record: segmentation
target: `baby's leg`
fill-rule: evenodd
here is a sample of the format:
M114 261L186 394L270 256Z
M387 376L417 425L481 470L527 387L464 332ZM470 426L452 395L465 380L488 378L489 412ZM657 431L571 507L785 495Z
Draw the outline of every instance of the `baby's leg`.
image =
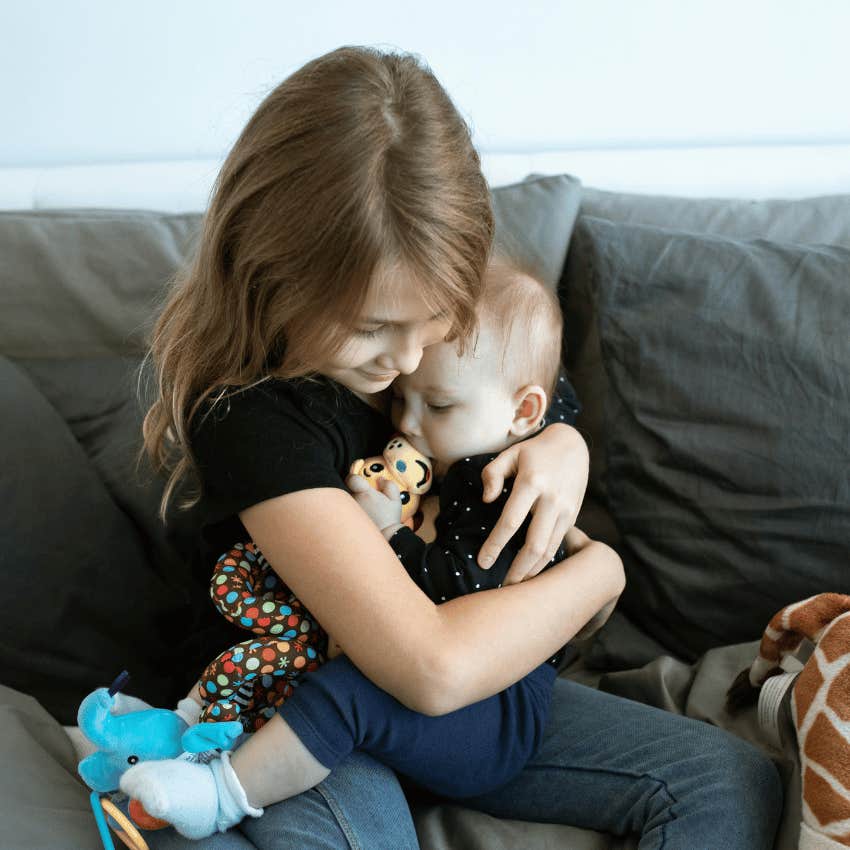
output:
M290 798L317 785L329 775L330 770L319 762L278 714L233 753L231 759L231 764L246 794L248 800L254 807L261 807Z
M184 836L199 837L236 824L247 814L259 816L261 806L289 798L315 786L355 750L362 751L429 790L448 797L461 798L484 793L504 784L519 773L538 747L548 715L555 669L546 663L504 692L447 715L432 717L411 711L363 676L344 655L305 677L275 717L234 752L206 765L151 761L129 769L122 780L122 789L138 798L149 812L172 823Z
M252 805L262 806L311 788L353 751L363 751L435 793L460 799L502 785L520 771L537 748L545 725L555 669L545 664L502 693L450 714L434 718L409 710L362 675L346 657L340 657L302 680L292 697L279 708L279 715L233 754L232 765Z

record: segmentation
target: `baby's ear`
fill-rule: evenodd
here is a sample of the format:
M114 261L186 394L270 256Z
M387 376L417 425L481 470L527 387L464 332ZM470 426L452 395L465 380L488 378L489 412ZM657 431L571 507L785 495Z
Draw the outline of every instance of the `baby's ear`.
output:
M524 437L538 429L547 409L548 403L547 395L544 389L538 385L525 385L514 395L515 407L515 414L511 425L510 432L513 436Z

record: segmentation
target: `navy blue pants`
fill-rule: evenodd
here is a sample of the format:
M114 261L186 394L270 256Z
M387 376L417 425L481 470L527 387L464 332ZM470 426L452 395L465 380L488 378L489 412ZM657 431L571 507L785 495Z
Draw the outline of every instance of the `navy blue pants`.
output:
M279 707L279 713L317 760L331 771L355 750L362 751L430 791L446 797L459 798L482 794L498 788L518 774L539 748L548 716L556 670L549 662L542 665L514 685L499 694L443 716L433 717L412 711L367 679L345 656L339 656L301 679L293 695Z

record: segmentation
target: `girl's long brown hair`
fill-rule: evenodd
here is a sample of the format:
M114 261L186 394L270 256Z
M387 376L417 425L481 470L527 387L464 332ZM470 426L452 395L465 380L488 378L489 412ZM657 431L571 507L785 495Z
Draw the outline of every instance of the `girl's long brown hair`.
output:
M156 471L168 475L160 506L162 520L178 485L189 484L178 507L188 508L200 499L200 483L190 447L190 423L203 404L206 413L227 394L275 377L307 376L344 345L377 272L399 264L415 277L428 304L453 316L452 335L463 341L475 325L474 311L493 235L489 192L466 124L430 70L415 56L346 46L309 62L272 91L249 120L218 175L194 255L175 277L168 299L153 329L148 358L153 366L154 400L143 421L144 448Z

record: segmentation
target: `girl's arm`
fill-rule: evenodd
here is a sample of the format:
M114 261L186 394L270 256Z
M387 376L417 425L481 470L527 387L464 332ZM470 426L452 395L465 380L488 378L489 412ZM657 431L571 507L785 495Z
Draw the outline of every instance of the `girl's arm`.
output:
M623 568L615 552L602 544L586 547L531 581L469 595L436 606L409 579L386 540L349 495L339 489L323 488L290 493L253 506L239 513L243 524L270 564L343 648L356 666L370 679L414 711L435 715L447 713L496 693L523 677L568 641L590 618L623 589Z
M607 622L619 599L619 594L607 602L605 606L592 617L576 634L572 640L576 641L583 641L588 639L593 635ZM599 544L575 526L568 531L564 541L568 558L585 548Z

